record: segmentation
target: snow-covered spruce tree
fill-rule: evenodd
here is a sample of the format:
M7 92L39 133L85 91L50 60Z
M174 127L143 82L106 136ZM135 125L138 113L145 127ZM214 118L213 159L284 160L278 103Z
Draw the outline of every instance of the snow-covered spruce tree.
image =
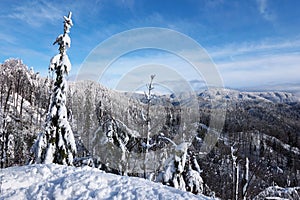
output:
M175 148L173 154L166 162L163 170L159 175L157 179L158 182L162 182L163 184L171 186L181 190L186 191L186 183L185 183L183 174L184 170L186 164L187 152L189 145L187 142L184 142L178 145L177 146L174 142L173 144Z
M51 59L50 63L49 70L55 71L56 75L56 79L54 83L54 87L51 98L45 126L45 131L40 134L37 139L35 145L34 143L33 150L35 155L34 162L37 163L55 163L67 165L72 165L74 156L76 152L76 146L73 133L69 124L67 115L66 100L66 81L64 75L69 73L71 68L71 64L65 50L70 47L71 40L68 34L72 25L71 15L72 13L70 12L68 17L64 16L64 33L58 36L54 44L59 44L59 53Z
M191 151L188 151L188 156L187 160L188 160L185 167L184 179L186 184L186 190L195 194L202 194L204 190L204 183L202 178L200 174L202 173L202 171L195 156Z
M184 191L188 191L193 193L197 195L203 193L204 189L204 185L202 177L200 175L202 171L194 154L190 151L188 149L191 144L187 142L182 142L181 144L177 145L170 139L166 137L162 137L172 143L174 147L174 151L171 155L166 161L163 170L159 174L156 181L176 188Z

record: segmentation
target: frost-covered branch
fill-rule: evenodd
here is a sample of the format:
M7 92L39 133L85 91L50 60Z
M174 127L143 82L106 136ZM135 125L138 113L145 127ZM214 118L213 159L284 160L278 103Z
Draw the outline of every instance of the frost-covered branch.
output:
M150 78L150 83L146 85L148 90L148 93L145 93L145 95L147 102L147 109L146 118L147 130L146 128L147 134L146 143L145 147L144 164L144 177L146 180L147 175L146 174L147 156L149 150L149 146L151 131L151 124L150 113L150 109L152 97L151 91L154 89L153 85L153 81L155 77L155 75L151 75Z

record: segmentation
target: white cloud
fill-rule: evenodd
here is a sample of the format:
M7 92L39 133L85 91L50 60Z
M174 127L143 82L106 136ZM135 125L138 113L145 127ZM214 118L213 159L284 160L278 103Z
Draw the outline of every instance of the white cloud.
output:
M268 1L266 0L257 0L258 10L259 12L265 20L270 21L274 21L276 19L276 15L275 15L274 11L271 10L268 4Z
M258 55L250 56L246 58L235 61L228 61L216 63L218 67L225 83L225 85L232 87L242 87L259 86L271 84L290 83L299 83L299 76L300 70L299 66L300 60L300 53L293 53L289 54L263 55Z
M299 64L300 62L300 41L299 36L295 38L285 39L267 39L255 42L238 44L228 44L223 46L215 47L208 49L208 52L216 64L224 81L224 84L228 87L234 87L238 88L245 87L261 87L264 85L270 85L288 83L300 84L299 78L300 70Z
M42 25L47 21L48 22L54 23L57 19L61 19L64 14L62 7L58 5L53 5L55 4L48 2L50 1L32 1L32 2L24 4L15 8L13 13L8 16L9 17L15 19L20 20L32 26L38 27Z

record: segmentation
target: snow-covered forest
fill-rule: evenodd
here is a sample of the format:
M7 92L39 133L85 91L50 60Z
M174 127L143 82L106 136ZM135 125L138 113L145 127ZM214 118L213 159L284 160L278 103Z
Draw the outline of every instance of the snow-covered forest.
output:
M13 198L32 198L34 193L38 199L49 199L62 197L71 198L85 198L108 199L117 194L117 199L127 198L198 199L263 199L269 197L279 197L287 199L299 199L300 173L300 99L288 92L244 92L228 89L212 89L197 92L197 103L200 110L195 110L188 106L192 95L183 93L179 97L173 94L153 95L150 82L148 95L114 91L93 81L67 82L66 78L71 66L66 50L71 46L68 34L72 25L71 15L64 18L64 33L58 36L56 42L59 46L59 52L50 62L50 77L41 77L34 69L30 69L19 59L9 59L0 65L0 165L1 169L0 199ZM225 125L216 144L207 155L202 156L201 147L207 145L205 137L209 132L210 114L217 109L226 110ZM28 191L24 193L25 185L13 187L20 195L15 196L14 192L8 184L15 181L28 186ZM86 189L91 189L93 193L87 193L77 184L82 183ZM117 193L121 184L126 185L127 189ZM71 196L77 189L82 193L77 196ZM149 183L141 178L160 184ZM68 166L50 165L54 163ZM42 180L43 185L35 184ZM212 100L218 104L212 106ZM42 179L33 179L33 175ZM173 187L179 190L171 189L165 186ZM8 174L15 174L15 179ZM154 75L150 81L155 81Z
M253 197L269 186L290 187L299 186L299 159L300 151L299 130L300 104L298 99L290 93L276 92L265 92L255 93L226 90L220 91L201 91L198 96L200 118L191 126L185 126L186 129L193 127L196 135L188 149L184 168L180 172L185 175L177 180L199 177L198 179L185 181L185 190L191 190L190 181L197 185L194 192L209 195L214 194L221 198L231 197L233 192L233 161L232 152L239 167L239 196L243 192L246 158L249 158L249 177L247 191L248 197ZM74 162L75 166L88 165L114 174L143 177L143 169L140 174L130 173L137 164L131 156L130 152L142 152L146 138L140 137L146 129L143 116L147 106L144 100L144 96L140 94L135 95L117 92L104 87L93 81L68 82L67 99L68 119L74 134L77 150ZM26 165L33 157L31 150L35 140L44 129L47 114L53 87L53 79L41 77L19 60L11 59L1 64L1 168ZM155 96L155 104L151 106L150 118L157 121L158 127L153 128L149 152L167 149L163 146L168 146L168 151L158 154L162 157L152 157L155 161L153 167L154 174L149 174L148 178L155 181L159 180L165 184L175 186L172 176L175 161L172 152L176 155L176 150L166 137L171 139L177 134L181 134L177 126L181 123L180 111L176 109L178 99L166 96ZM198 157L209 123L210 98L220 98L227 102L227 112L224 130L218 142L211 152L204 158ZM162 119L155 119L156 115L166 117ZM196 159L198 164L192 164ZM139 167L143 167L142 161Z

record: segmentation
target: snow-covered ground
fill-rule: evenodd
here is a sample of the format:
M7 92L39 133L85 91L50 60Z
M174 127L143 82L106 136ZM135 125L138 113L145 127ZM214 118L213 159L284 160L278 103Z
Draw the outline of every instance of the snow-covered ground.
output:
M204 196L196 196L191 193L185 192L157 183L152 182L139 178L120 176L106 173L99 170L88 167L77 168L53 164L49 164L45 165L31 165L19 167L12 167L1 170L0 199L44 199L126 199L190 199L188 200L197 199L209 200L211 198Z
M253 200L269 199L276 200L300 200L299 191L300 191L300 187L296 187L284 188L277 186L270 186L263 191L258 194Z

